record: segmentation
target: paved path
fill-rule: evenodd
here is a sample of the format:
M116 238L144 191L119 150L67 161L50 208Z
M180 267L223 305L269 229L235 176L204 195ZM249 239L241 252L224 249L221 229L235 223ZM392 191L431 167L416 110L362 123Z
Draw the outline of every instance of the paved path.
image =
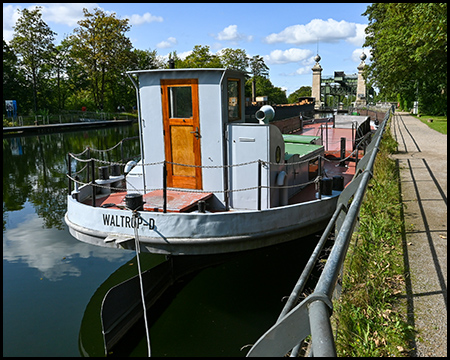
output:
M406 295L408 311L408 321L418 332L414 343L415 351L410 355L419 357L438 356L447 357L447 136L439 133L406 113L396 112L391 123L391 131L398 144L398 153L394 154L400 168L401 180L400 185L404 207L404 215L406 236L403 240L405 269L411 276L406 278Z

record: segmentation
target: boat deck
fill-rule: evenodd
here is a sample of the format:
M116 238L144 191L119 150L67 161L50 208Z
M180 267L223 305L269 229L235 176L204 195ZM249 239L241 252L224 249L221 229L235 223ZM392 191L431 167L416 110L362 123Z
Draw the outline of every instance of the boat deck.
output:
M167 212L186 212L190 211L197 206L198 202L202 200L203 201L208 199L214 194L210 193L199 193L167 190ZM120 192L116 192L102 197L97 196L96 201L96 207L104 207L122 209L125 207L125 196L127 195L127 191ZM143 195L144 206L144 211L161 212L163 211L163 190L155 190ZM89 199L83 202L87 204L91 204L91 200Z
M304 126L303 130L292 134L297 135L305 135L315 137L320 136L323 132L323 144L326 151L339 151L341 143L341 138L346 138L346 150L352 150L353 144L352 133L352 129L346 128L333 128L331 122L327 126L323 123L312 123ZM321 132L320 125L324 126L324 128Z
M343 163L340 162L341 150L341 138L346 138L346 146L345 157L349 157L353 149L352 132L352 128L333 128L329 122L327 130L323 129L323 135L325 138L328 131L328 144L326 144L324 138L325 157L330 161L324 161L324 176L330 178L337 176L344 176L344 187L351 181L355 173L357 163L355 154L348 160ZM166 208L167 212L189 212L196 209L199 201L205 201L212 197L213 193L205 193L171 190L167 189L167 201ZM317 139L321 134L320 126L325 124L317 123L305 125L303 131L295 133L291 135L304 135L304 137L298 139L293 137L293 143L286 143L286 147L290 146L295 148L293 152L299 153L298 147L306 147L308 151L323 146L312 144L313 140ZM124 209L125 205L126 190L105 195L97 195L95 206L120 209ZM157 212L163 212L163 190L156 190L143 195L144 207L144 211ZM316 199L316 184L310 184L289 199L289 204L292 204L314 200ZM363 154L361 150L358 154L358 160L362 158ZM91 205L91 199L86 199L84 203ZM294 143L301 140L307 143ZM290 141L287 135L286 141Z
M346 161L344 166L340 166L340 163L338 161L332 162L325 161L324 166L324 170L327 177L332 178L335 176L344 176L344 185L347 185L352 179L355 174L356 168L356 161ZM346 156L349 156L350 152L346 152ZM358 158L362 158L362 154L359 154ZM327 156L329 158L331 157Z

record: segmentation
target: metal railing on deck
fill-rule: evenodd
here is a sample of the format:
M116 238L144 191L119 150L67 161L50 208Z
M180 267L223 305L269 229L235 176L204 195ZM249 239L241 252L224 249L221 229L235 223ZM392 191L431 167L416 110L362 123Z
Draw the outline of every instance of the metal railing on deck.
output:
M292 292L276 323L254 344L248 353L248 357L265 356L284 356L291 350L291 357L296 355L303 341L307 336L311 335L312 346L311 350L312 356L325 357L336 357L336 350L330 320L333 307L331 299L340 273L343 265L353 231L368 183L372 175L372 170L384 130L391 113L391 108L386 113L383 120L366 149L365 155L358 163L355 175L351 183L344 189L339 198L337 207L331 219ZM313 293L296 306L308 278L333 227L335 227L336 240ZM347 206L352 195L354 200Z

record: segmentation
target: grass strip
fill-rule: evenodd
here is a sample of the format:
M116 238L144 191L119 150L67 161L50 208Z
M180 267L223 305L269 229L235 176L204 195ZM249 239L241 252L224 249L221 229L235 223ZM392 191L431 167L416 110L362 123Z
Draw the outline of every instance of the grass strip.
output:
M386 127L374 165L373 176L369 183L365 198L360 210L359 229L354 234L344 266L341 296L334 303L333 321L336 328L336 347L338 356L361 357L401 356L406 357L409 353L409 343L414 329L406 322L406 301L400 295L405 294L405 288L402 237L403 221L401 214L401 202L398 188L399 174L394 160L389 157L395 150L397 145L391 134L390 129Z

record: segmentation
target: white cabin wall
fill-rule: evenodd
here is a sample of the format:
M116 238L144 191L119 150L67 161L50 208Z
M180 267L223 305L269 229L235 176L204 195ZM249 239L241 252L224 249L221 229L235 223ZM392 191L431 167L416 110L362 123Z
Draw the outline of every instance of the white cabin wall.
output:
M202 183L204 191L220 191L216 194L216 199L225 205L224 187L224 161L229 158L229 143L224 143L224 130L227 129L228 113L227 78L241 78L241 120L236 122L245 122L245 109L244 94L245 80L242 74L231 70L217 69L203 69L187 70L183 69L167 70L160 70L138 71L140 94L140 107L142 123L143 139L144 163L150 163L161 162L165 160L165 152L163 132L163 121L161 88L160 83L162 79L198 79L198 88L200 131L201 137L200 142L202 166L219 166L215 168L202 168ZM145 166L146 178L146 190L162 188L163 184L163 165ZM127 188L131 191L139 185L143 188L141 175L142 167L138 165L130 172L130 181L132 185Z
M162 106L161 90L159 80L147 74L141 74L139 79L141 88L140 92L141 104L141 113L144 149L144 160L146 164L150 163L161 162L165 160L163 129ZM163 164L159 165L145 166L146 185L146 189L162 188L163 184Z
M219 86L220 77L218 77L215 84L199 84L199 106L200 128L201 137L200 141L202 166L223 166L222 125L221 98L221 91ZM202 172L203 190L208 191L222 191L224 187L223 180L223 168L203 168ZM218 193L216 196L223 202L223 193Z

